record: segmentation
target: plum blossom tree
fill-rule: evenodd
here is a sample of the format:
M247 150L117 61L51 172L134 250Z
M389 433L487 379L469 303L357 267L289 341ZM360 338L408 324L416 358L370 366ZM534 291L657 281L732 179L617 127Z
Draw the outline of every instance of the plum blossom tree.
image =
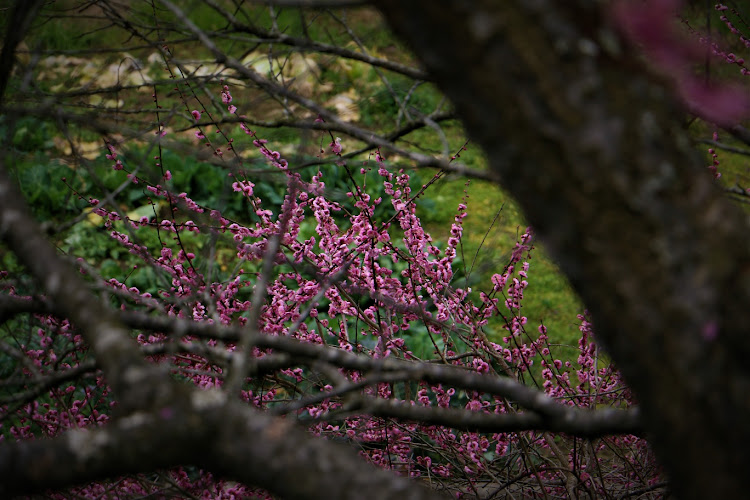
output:
M0 274L3 372L0 494L35 494L53 497L321 497L337 498L528 497L594 498L739 496L744 490L744 449L748 440L746 353L748 249L738 243L747 220L718 187L680 124L684 106L741 138L747 131L736 123L748 100L731 87L704 85L687 68L701 52L671 31L675 3L538 2L375 2L395 32L410 44L422 68L371 53L343 16L358 2L270 2L267 9L235 2L100 2L60 6L15 2L0 61L3 113L55 124L75 163L63 180L71 219L38 224L27 207L18 153L6 152L0 172L0 235L12 254ZM457 282L464 222L472 200L458 203L444 244L429 235L420 201L450 173L500 182L516 196L533 228L524 230L500 267L478 291ZM124 37L109 48L85 49L84 54L113 55L115 80L102 84L101 73L79 85L49 87L42 76L45 47L29 45L25 66L16 50L26 34L78 11ZM544 324L524 315L524 293L534 278L534 242L538 237L555 256L590 310L580 315L577 355L561 357ZM343 95L321 98L322 63L371 67L395 108L396 124L367 124ZM489 172L460 164L466 142L452 149L444 131L457 116L488 156ZM95 240L128 267L108 274L102 257L86 251L79 228L93 226ZM301 139L295 151L267 137L277 127L298 131ZM454 104L418 99L426 81L435 83ZM408 136L423 130L443 153L413 145ZM80 130L97 136L97 159L87 159ZM705 40L700 44L744 71L744 62ZM190 185L188 151L202 160L199 178ZM218 177L217 191L203 197L200 187ZM413 166L438 169L422 183ZM153 55L150 68L124 49ZM352 43L331 37L331 26L338 26ZM286 4L316 8L284 15Z

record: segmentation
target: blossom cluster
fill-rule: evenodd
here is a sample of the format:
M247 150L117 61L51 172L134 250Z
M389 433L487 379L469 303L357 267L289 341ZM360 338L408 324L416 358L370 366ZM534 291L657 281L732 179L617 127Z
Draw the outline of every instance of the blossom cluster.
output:
M557 357L545 327L524 315L524 298L532 276L533 230L525 229L502 268L480 291L454 284L454 270L469 207L465 201L457 205L446 244L436 242L421 222L411 173L392 169L379 150L363 164L359 173L377 172L382 195L372 196L372 185L352 185L345 202L330 199L324 167L305 177L263 138L239 122L258 156L287 180L280 207L258 197L257 182L241 172L231 172L231 192L246 201L252 210L247 221L234 220L169 188L178 171L158 185L139 177L118 158L117 148L109 143L107 158L116 162L113 168L173 208L167 216L131 218L93 197L88 200L112 240L155 271L161 285L145 291L112 277L95 277L123 310L135 310L212 325L237 325L258 330L259 334L284 337L367 356L449 364L490 377L508 377L530 384L567 405L588 408L631 406L633 399L618 373L597 348L589 319L581 314L578 356ZM486 415L515 414L523 409L504 397L419 381L367 383L368 374L336 368L333 375L308 362L261 371L250 371L242 384L242 398L251 406L292 416L318 435L354 443L368 461L403 475L424 479L461 497L489 477L502 478L520 495L564 493L569 473L579 478L577 487L595 496L620 492L655 481L660 475L643 440L630 436L599 439L583 450L573 438L552 439L544 432L477 432L366 415L352 415L345 409L346 397L333 394L343 384L362 384L359 396L436 409L461 409ZM2 403L3 412L14 416L3 423L0 439L31 439L107 423L115 403L100 373L87 364L89 351L68 321L42 314L33 317L36 333L18 342L25 361L19 369L21 391L38 391L26 401ZM172 332L140 331L134 335L148 357L201 388L224 386L228 357L238 348L234 341L182 335ZM99 498L109 495L178 495L175 490L206 498L236 498L266 494L189 468L179 468L148 477L138 476L83 487L53 496ZM232 254L220 263L203 258L205 244L217 241ZM342 161L343 141L337 137L328 145L333 168L350 168ZM261 283L266 283L256 325L248 323L255 305L249 297ZM249 357L259 363L274 361L275 351L253 346ZM219 93L230 114L236 115L237 108L229 86L224 85ZM82 373L47 388L38 382L77 371ZM22 297L6 274L0 278L3 293ZM161 248L145 246L141 234L157 232ZM205 141L205 127L197 123L206 110L189 112ZM264 278L262 268L271 258L275 272ZM612 446L619 450L615 459L601 451ZM233 152L237 146L231 139L222 152Z

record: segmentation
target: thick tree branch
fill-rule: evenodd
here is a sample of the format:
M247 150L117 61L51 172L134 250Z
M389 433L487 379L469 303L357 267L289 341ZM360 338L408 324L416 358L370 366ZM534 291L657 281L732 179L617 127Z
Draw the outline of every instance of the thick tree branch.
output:
M567 1L444 2L383 0L376 2L399 35L409 42L436 83L446 92L473 138L484 147L494 171L519 201L532 225L592 312L598 339L603 342L641 401L645 428L654 434L654 448L672 478L676 493L682 498L735 497L745 494L746 443L750 441L750 377L745 366L750 355L750 286L750 247L736 242L746 240L747 220L711 181L679 123L675 104L666 89L644 73L632 47L625 47L611 25L607 2Z
M479 432L497 433L504 432L516 432L541 429L552 432L559 432L590 438L616 434L641 434L643 430L640 423L639 413L637 409L629 410L602 409L589 411L581 410L564 415L546 416L533 412L499 414L409 405L390 400L371 398L364 398L358 402L362 405L356 413L415 421L421 424L438 425Z
M27 267L59 309L77 325L94 352L124 410L146 407L167 396L161 392L168 387L166 375L147 364L125 328L120 325L116 317L98 300L90 292L86 284L76 272L59 258L54 248L45 239L41 230L25 208L25 201L17 192L10 177L5 170L4 161L0 158L0 239L5 240L23 264Z
M185 464L198 465L219 475L269 490L284 498L319 498L322 490L327 498L414 499L441 498L438 494L400 477L364 464L349 447L313 438L292 422L255 412L239 401L226 401L224 392L193 390L188 408L167 406L157 413L137 412L97 429L71 431L54 439L6 443L0 449L0 493L4 498L21 493L27 494L111 477L127 473L145 472Z
M536 430L567 433L584 437L608 434L640 434L642 429L638 410L602 410L592 411L564 405L546 396L539 391L506 377L494 377L469 371L449 365L420 363L392 358L378 359L326 346L302 342L293 338L260 334L252 336L251 345L277 351L272 355L249 362L254 374L287 367L292 359L308 366L321 361L337 367L369 373L360 383L340 388L334 392L320 394L313 399L301 401L291 407L281 406L276 413L286 413L331 397L340 396L361 388L383 382L422 381L490 394L506 398L533 412L522 415L486 417L474 412L450 412L445 414L432 408L420 410L405 410L406 406L395 406L390 416L460 428L466 427L489 432ZM146 330L203 338L235 342L247 334L247 328L191 321L162 315L156 316L134 311L121 311L119 317L123 324L135 329ZM53 313L55 309L44 302L0 297L0 311L15 305L20 308L36 304L35 312ZM144 354L157 354L169 352L170 348L162 344L143 347ZM385 413L390 406L367 400L364 408ZM199 348L181 344L177 349L202 355L208 355ZM229 363L233 355L223 351L223 363Z
M420 363L390 358L375 358L325 346L302 342L289 337L256 334L250 343L254 346L288 354L297 358L324 362L338 367L373 374L378 383L377 374L397 373L397 377L383 378L389 381L418 380L505 397L525 408L536 412L541 418L526 420L528 426L532 422L539 424L538 430L557 430L558 428L547 428L546 423L554 421L556 426L569 425L565 432L577 434L577 429L586 429L591 421L607 418L603 416L592 416L590 411L561 404L537 390L507 377L495 377L474 372L448 365ZM201 323L170 317L149 315L131 311L123 311L119 314L123 323L133 328L164 332L177 332L181 335L193 336L209 339L219 339L232 342L237 341L244 332L242 327ZM613 420L609 427L610 433L626 434L639 432L638 412L613 411L604 413L610 416L624 414Z

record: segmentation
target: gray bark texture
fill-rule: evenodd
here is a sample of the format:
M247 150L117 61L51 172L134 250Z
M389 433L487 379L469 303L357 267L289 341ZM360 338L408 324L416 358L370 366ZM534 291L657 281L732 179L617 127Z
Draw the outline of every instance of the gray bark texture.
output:
M750 252L746 243L747 219L710 180L704 164L680 126L680 115L668 88L645 72L634 48L626 46L609 23L607 2L535 0L479 1L409 1L381 0L376 3L397 33L409 43L429 74L453 102L469 133L486 151L492 169L521 204L526 216L592 312L598 339L604 343L642 403L644 424L678 498L737 498L746 496L747 447L750 443L750 376L746 367L750 351Z

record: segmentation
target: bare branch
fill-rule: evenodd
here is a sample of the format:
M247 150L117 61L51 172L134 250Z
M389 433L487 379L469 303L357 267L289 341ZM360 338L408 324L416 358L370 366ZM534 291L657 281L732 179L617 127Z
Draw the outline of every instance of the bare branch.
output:
M371 398L363 398L358 402L361 406L352 403L353 409L346 405L343 411L354 411L358 413L382 417L397 418L429 425L439 425L478 432L518 432L526 430L544 430L552 432L561 432L578 436L591 438L617 434L628 434L639 435L643 433L640 414L637 409L626 410L606 409L572 411L567 415L543 416L534 412L512 413L501 414L486 412L477 412L458 409L448 409L410 405L390 400Z
M418 167L433 167L456 173L462 174L471 169L458 165L453 165L449 160L430 156L403 149L369 131L364 130L350 123L345 122L314 101L303 97L284 87L264 78L252 69L245 66L237 60L220 50L212 40L189 19L181 9L168 0L161 0L190 31L196 35L204 46L211 51L217 62L221 63L232 69L239 75L248 79L272 95L283 97L299 104L310 110L313 114L324 118L326 122L335 126L341 131L366 143L381 147L414 161ZM487 173L486 178L490 180L498 180L492 173Z
M216 10L230 22L234 29L260 37L260 41L267 43L279 43L313 52L330 54L347 59L357 60L368 64L374 67L379 67L407 76L416 80L428 80L428 75L422 71L393 61L372 56L368 54L347 49L346 48L288 35L283 33L274 33L261 30L255 27L242 23L233 15L213 0L205 0L207 4ZM269 0L269 5L274 5L273 0ZM360 5L367 5L363 1Z
M528 420L542 425L536 429L546 430L545 425L552 421L556 426L570 425L565 432L576 434L579 429L584 431L588 428L605 429L604 425L591 423L608 417L587 417L590 412L561 404L537 390L506 377L494 377L447 365L427 364L389 358L380 359L315 344L301 342L293 338L260 334L254 334L252 338L252 345L289 354L297 358L324 362L342 368L373 374L374 378L363 385L385 381L422 380L432 383L440 383L459 388L505 397L523 407L538 413L538 420ZM120 317L124 323L134 328L158 331L180 332L180 334L233 341L239 340L247 332L245 328L207 324L160 316L152 316L130 311L122 311ZM611 431L619 433L634 433L638 428L638 414L634 411L627 417L613 420ZM359 384L342 390L341 395L364 386ZM394 376L385 375L381 378L376 374L398 374ZM617 415L624 412L617 412L605 415ZM580 418L581 422L574 422Z

